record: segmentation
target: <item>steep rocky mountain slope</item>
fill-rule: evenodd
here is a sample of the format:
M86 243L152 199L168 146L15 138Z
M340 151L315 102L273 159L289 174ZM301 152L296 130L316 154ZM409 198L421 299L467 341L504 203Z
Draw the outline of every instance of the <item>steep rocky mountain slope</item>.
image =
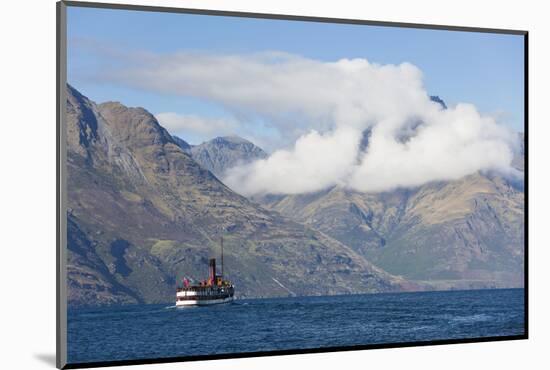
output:
M191 145L181 138L177 136L173 135L172 134L172 138L177 145L185 152L189 153L192 147L192 145Z
M335 239L282 216L278 212L266 209L233 192L183 150L149 112L141 108L129 108L115 102L96 104L69 86L67 92L68 251L68 292L70 305L85 305L139 302L173 302L176 284L184 277L198 279L205 278L208 258L219 256L219 237L224 236L226 275L236 283L238 297L336 294L391 291L419 288L405 280L391 275L373 265L362 255Z
M456 181L431 183L416 189L377 193L362 193L337 187L316 194L281 196L268 196L258 200L265 205L339 240L387 271L417 281L422 281L435 288L464 288L515 287L523 285L524 231L524 192L500 176L485 174L475 174Z

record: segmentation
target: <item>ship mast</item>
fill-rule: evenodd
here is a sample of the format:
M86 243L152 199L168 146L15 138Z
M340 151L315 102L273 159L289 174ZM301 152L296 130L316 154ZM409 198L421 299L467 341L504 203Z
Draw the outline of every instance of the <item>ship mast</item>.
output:
M223 246L223 236L221 236L221 268L221 273L223 279L224 273L224 263Z

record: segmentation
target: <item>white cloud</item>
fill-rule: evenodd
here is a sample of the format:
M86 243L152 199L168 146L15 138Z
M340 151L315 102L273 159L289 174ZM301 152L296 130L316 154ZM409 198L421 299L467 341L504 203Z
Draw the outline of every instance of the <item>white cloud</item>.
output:
M445 110L431 100L423 85L421 70L408 63L397 65L376 65L364 59L343 59L332 63L281 53L270 52L247 55L220 55L189 53L143 56L140 63L111 73L106 77L129 85L163 93L197 97L217 102L241 117L258 117L291 145L275 151L268 159L232 169L224 180L229 186L246 195L261 193L299 193L319 190L335 184L365 191L379 191L400 187L416 186L434 180L455 179L480 170L509 171L517 136L488 116L481 116L474 106L463 103ZM227 122L204 122L197 117L191 120L165 114L159 120L163 124L197 130L223 131ZM367 153L359 153L362 133L367 129L371 130Z
M349 179L348 186L363 191L380 191L398 187L418 186L430 181L456 179L478 171L491 169L506 173L513 171L510 167L517 138L512 132L496 124L493 119L480 116L473 105L460 104L451 109L434 112L425 117L426 123L416 130L416 135L405 142L397 141L395 136L386 133L383 126L376 126L373 131L368 151L362 154L361 163Z
M345 179L351 175L351 169L356 158L360 134L357 130L349 128L340 128L333 132L324 134L313 131L300 137L291 150L278 150L265 160L259 160L249 164L230 169L223 181L233 189L243 194L270 193L304 193L318 190L339 183L344 184Z
M124 69L104 70L104 78L151 91L174 95L198 97L219 103L240 117L239 121L246 122L258 117L292 140L312 129L324 131L342 123L358 126L385 118L387 112L391 110L396 117L413 114L427 104L425 93L422 89L422 73L414 66L408 63L382 66L370 63L364 59L344 59L334 62L323 62L283 53L267 52L245 55L219 55L195 53L179 53L167 55L136 54L136 65L126 65Z

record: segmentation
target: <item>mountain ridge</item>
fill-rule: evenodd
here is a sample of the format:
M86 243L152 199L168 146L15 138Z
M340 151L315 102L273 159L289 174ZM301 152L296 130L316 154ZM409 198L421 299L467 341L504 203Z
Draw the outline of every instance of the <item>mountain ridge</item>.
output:
M229 168L246 164L258 159L264 159L268 156L265 151L246 139L236 136L224 136L215 138L192 147L189 151L194 160L221 179Z
M426 283L437 289L441 287L451 287L464 288L467 280L472 280L472 287L517 287L523 285L524 203L523 191L502 177L478 173L455 181L430 183L414 189L402 189L381 193L363 193L344 188L336 187L315 194L259 197L254 199L267 207L323 232L349 246L357 252L391 273L402 276L409 280Z
M95 104L68 85L67 98L68 238L68 267L69 305L77 305L172 301L176 284L184 277L199 279L205 276L208 258L219 255L219 238L224 235L226 271L238 287L237 295L241 297L286 296L290 290L299 295L341 294L407 290L422 288L380 269L345 245L318 231L310 229L271 210L267 210L232 191L213 174L195 161L156 120L148 111L142 108L129 108L114 102Z

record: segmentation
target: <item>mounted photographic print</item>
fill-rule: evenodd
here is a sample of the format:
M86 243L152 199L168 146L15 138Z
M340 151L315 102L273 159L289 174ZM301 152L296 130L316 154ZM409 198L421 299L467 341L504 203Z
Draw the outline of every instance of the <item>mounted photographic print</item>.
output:
M481 29L322 18L90 3L60 2L58 12L58 367L83 367L469 342L527 338L526 119L527 31Z

